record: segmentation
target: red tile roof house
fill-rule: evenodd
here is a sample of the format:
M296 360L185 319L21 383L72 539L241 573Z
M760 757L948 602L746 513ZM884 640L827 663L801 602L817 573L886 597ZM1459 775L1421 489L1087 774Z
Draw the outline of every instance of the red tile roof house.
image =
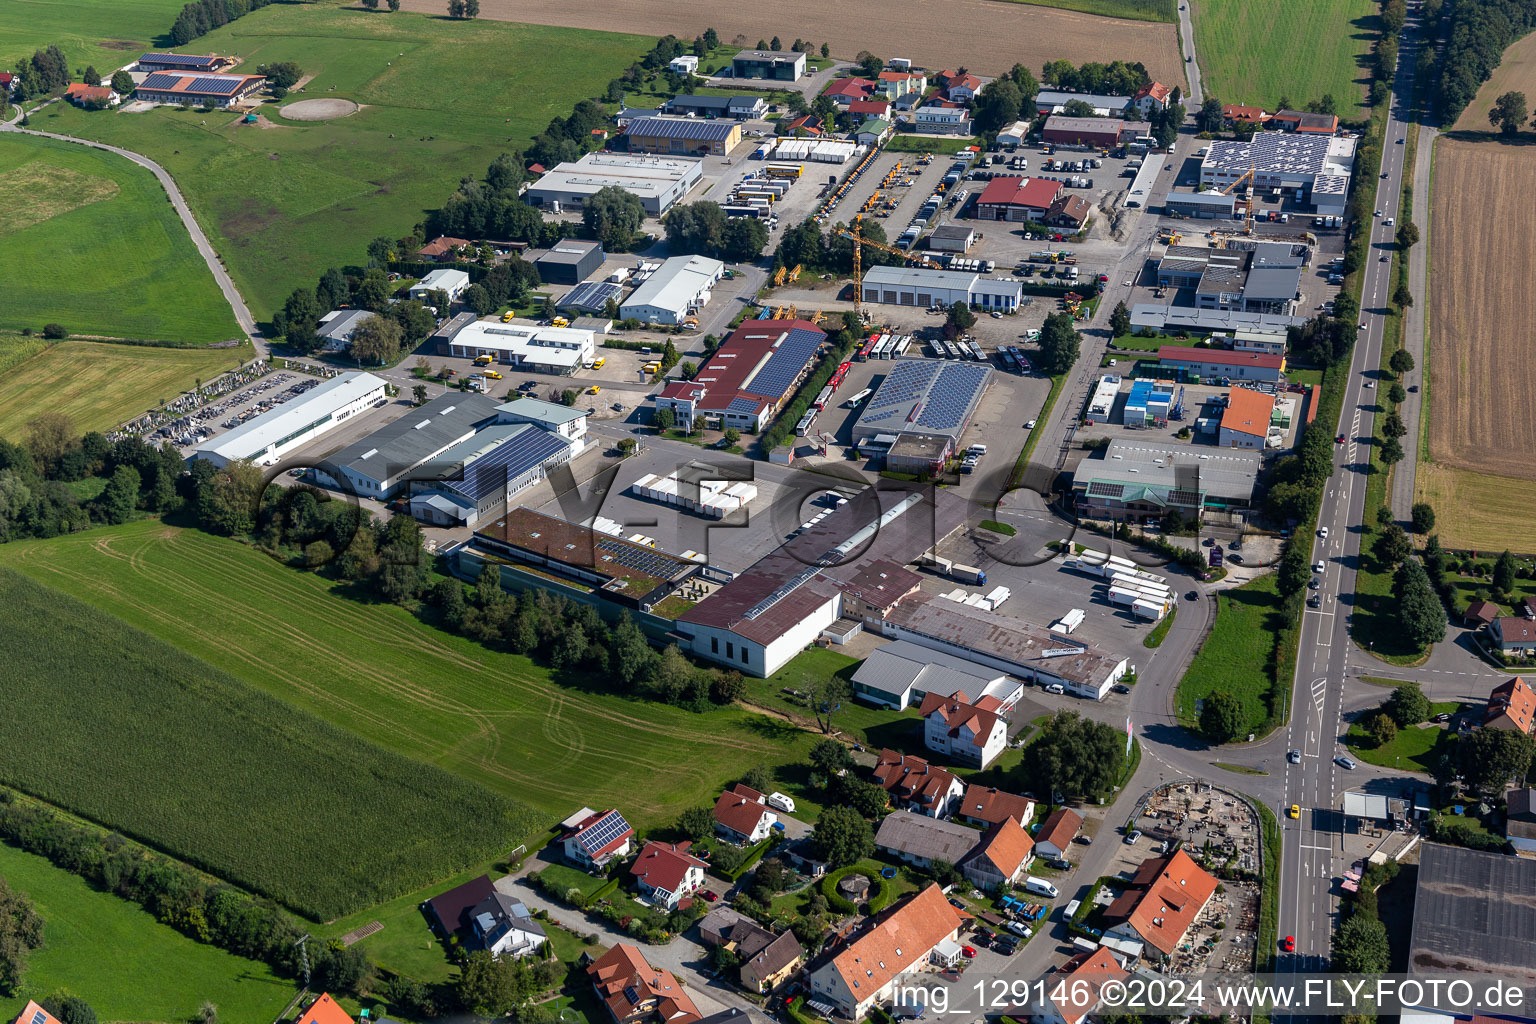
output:
M1252 127L1257 127L1270 118L1261 106L1234 104L1226 104L1223 108L1223 114L1224 122L1229 126L1245 125Z
M946 91L947 96L951 101L968 102L974 100L975 96L982 88L982 82L976 75L966 74L948 81Z
M1109 925L1105 934L1133 941L1141 941L1165 958L1171 955L1183 940L1186 932L1217 888L1217 880L1197 864L1181 849L1165 857L1155 857L1144 862L1133 877L1130 884L1105 911L1104 918Z
M698 890L704 884L706 863L688 852L691 844L686 841L674 844L651 841L644 846L629 870L630 875L635 878L639 892L654 905L670 911L685 897Z
M1492 690L1489 697L1482 727L1516 730L1529 735L1536 735L1536 693L1527 681L1519 677L1514 677Z
M983 838L959 866L965 877L980 889L993 890L1011 886L1024 874L1033 858L1034 842L1018 820L1010 817L988 829Z
M14 1019L14 1024L62 1024L57 1018L50 1014L34 1001L29 1001L18 1016ZM7 84L2 80L9 77L8 75L0 76L0 86Z
M1044 179L1008 176L992 179L976 200L976 219L984 220L1025 221L1038 221L1046 215L1062 190L1061 183Z
M966 789L958 815L964 820L983 827L999 823L1012 816L1026 827L1033 819L1036 802L1031 799L994 788L986 788L973 784Z
M1059 808L1046 818L1034 837L1036 854L1049 858L1061 858L1065 856L1071 842L1081 828L1083 821L1082 816L1065 807Z
M976 768L985 768L1007 748L1007 723L996 711L997 701L993 698L982 698L991 702L990 708L965 702L963 697L952 697L937 693L927 693L920 707L920 714L925 719L924 736L926 749L945 756L948 761Z
M856 100L866 100L874 94L875 82L869 79L854 77L836 79L824 90L824 94L841 106L846 106Z
M1046 225L1079 232L1086 224L1092 211L1092 204L1079 195L1059 195L1052 203L1043 220Z
M416 255L421 260L432 262L452 262L457 256L456 250L473 245L471 241L447 236L440 236L420 248Z
M877 77L876 88L881 94L892 100L912 92L920 93L926 89L927 83L926 77L920 73L901 71L882 71Z
M1163 110L1169 101L1173 91L1168 87L1156 82L1152 82L1139 89L1132 99L1132 103L1141 111L1143 117L1150 117L1151 112Z
M122 99L118 93L109 87L103 86L92 86L79 83L73 83L66 89L65 98L70 102L80 105L103 103L108 106L116 106Z
M886 749L881 752L873 774L873 781L887 792L893 806L936 818L950 818L958 807L965 790L964 783L950 772L932 766L925 760Z
M823 131L820 118L813 114L806 114L795 118L784 125L784 135L793 135L799 131L809 136L820 136Z
M848 106L849 113L858 121L873 119L888 119L891 112L889 101L883 100L865 99L852 101Z
M740 783L721 794L713 808L717 831L731 841L742 843L755 843L767 838L777 820L776 814L767 807L765 795Z
M1035 1016L1041 1024L1078 1024L1099 1009L1103 987L1110 981L1122 982L1130 976L1106 946L1095 951L1078 953L1063 964L1049 986Z
M352 1017L327 993L322 993L310 1006L295 1017L295 1024L352 1024Z
M599 1001L604 1005L615 1024L639 1024L643 1022L663 1024L696 1024L703 1016L686 991L670 972L650 966L636 946L619 943L588 966L587 972Z
M1474 600L1467 607L1463 615L1464 624L1470 628L1475 628L1491 624L1499 616L1500 610L1498 606L1488 601Z
M590 871L603 868L615 859L621 859L628 854L635 833L617 809L598 813L584 808L561 824L564 829L563 848L567 860Z

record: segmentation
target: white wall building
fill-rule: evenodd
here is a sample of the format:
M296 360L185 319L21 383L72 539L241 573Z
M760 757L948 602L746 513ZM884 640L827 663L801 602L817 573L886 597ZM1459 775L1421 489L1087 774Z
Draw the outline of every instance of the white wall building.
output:
M492 319L477 321L463 328L448 342L446 354L469 358L489 355L499 363L511 365L516 368L561 375L570 374L595 356L596 345L594 331L575 328L542 327L529 324L509 324Z
M269 466L353 416L386 400L386 381L369 373L354 372L340 375L196 447L190 457L207 459L219 468L235 461L246 460L261 466Z
M470 278L465 271L447 268L441 268L432 271L409 289L410 297L429 304L429 293L437 289L447 292L450 302L457 301L470 284ZM439 315L446 315L448 310L439 310Z
M913 121L915 129L920 132L952 134L971 134L971 122L967 108L928 106L917 108L913 113Z
M984 310L1013 311L1018 308L1022 297L1022 286L1020 282L988 279L977 274L954 271L881 266L869 269L862 277L863 302L927 307L934 305L950 306L958 302L966 302Z
M699 57L692 55L680 55L672 59L669 64L669 69L680 75L688 75L696 73L699 65Z
M921 712L925 718L924 739L926 748L945 756L949 762L984 769L1003 752L1007 743L1007 722L994 711L979 707L954 698L933 695L925 699Z
M724 276L725 267L722 261L694 255L670 258L633 292L620 308L621 317L638 319L644 322L676 326L690 314L698 311L708 302L713 285Z
M587 418L585 413L579 410L531 398L518 398L497 407L498 421L502 423L530 423L557 434L572 443L578 453L585 447L584 439L587 433Z

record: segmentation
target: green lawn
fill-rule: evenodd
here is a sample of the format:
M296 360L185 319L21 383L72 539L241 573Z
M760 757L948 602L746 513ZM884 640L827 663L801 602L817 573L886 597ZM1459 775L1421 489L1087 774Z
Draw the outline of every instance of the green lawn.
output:
M1081 12L1094 15L1146 21L1173 22L1177 20L1175 0L1014 0L1033 5Z
M0 245L17 257L6 261L6 300L0 303L0 328L40 330L45 323L60 322L70 333L191 345L244 338L237 321L157 180L148 171L110 153L52 140L9 134L0 143ZM102 113L103 124L114 115Z
M107 430L148 411L202 381L207 381L249 359L252 352L248 342L235 349L196 349L135 346L96 342L71 341L46 345L36 338L0 337L0 438L19 439L27 422L44 410L65 412L70 417L77 431ZM22 356L15 363L8 361L11 354Z
M144 1021L177 1022L192 1020L204 1000L214 1002L223 1021L274 1021L295 992L292 984L273 975L267 965L191 940L133 904L90 887L84 880L49 863L46 859L0 844L0 878L30 897L45 920L45 947L33 952L20 990L12 997L0 997L0 1019L12 1020L30 998L40 999L63 988L91 1003L102 1021Z
M1346 741L1353 754L1363 761L1386 768L1398 768L1431 774L1441 758L1440 748L1451 742L1452 734L1445 724L1423 723L1399 729L1395 738L1387 745L1377 746L1359 721L1350 725ZM1432 715L1456 712L1460 705L1456 702L1437 702L1432 704Z
M481 175L498 152L520 150L556 116L565 117L579 99L595 96L654 43L654 38L490 21L464 21L325 4L271 4L197 40L197 51L239 54L246 72L262 62L295 61L313 80L290 100L321 97L350 99L364 106L351 116L323 123L288 121L272 103L262 110L276 127L242 126L235 114L169 110L95 116L58 103L32 119L36 128L84 135L152 155L173 174L257 317L267 318L297 284L312 284L328 266L361 263L366 242L377 235L402 236L450 195L464 174Z
M1219 595L1216 623L1178 686L1176 697L1179 722L1193 729L1198 721L1197 703L1218 690L1232 694L1242 703L1247 715L1246 731L1259 732L1267 718L1267 698L1272 685L1272 654L1282 615L1276 575L1269 574Z
M525 657L497 652L425 625L400 608L353 600L339 584L288 568L239 543L148 521L39 542L20 542L0 547L0 562L96 605L275 696L394 751L470 778L558 820L580 806L619 807L639 830L671 823L684 807L713 803L722 785L755 764L799 766L814 738L792 724L734 707L701 714L608 694L605 681L553 676ZM636 785L636 757L644 758L644 785Z
M1378 32L1377 5L1373 0L1272 0L1266 4L1245 0L1191 0L1198 58L1207 96L1219 97L1223 102L1260 105L1273 112L1284 95L1298 108L1329 93L1334 96L1340 117L1359 118L1366 116L1365 89L1370 75L1364 66L1370 46Z
M969 137L946 137L903 134L899 133L892 136L886 148L894 152L911 152L920 153L929 152L939 154L952 155L976 143L976 139Z
M22 59L49 45L58 45L70 63L71 71L93 64L105 80L111 71L133 61L145 50L170 43L159 37L168 32L183 5L183 0L11 0L0 5L0 68L15 70Z
M1153 337L1143 337L1133 333L1118 336L1113 339L1111 346L1118 349L1155 352L1163 346L1192 347L1207 339L1189 336L1180 338L1156 333Z

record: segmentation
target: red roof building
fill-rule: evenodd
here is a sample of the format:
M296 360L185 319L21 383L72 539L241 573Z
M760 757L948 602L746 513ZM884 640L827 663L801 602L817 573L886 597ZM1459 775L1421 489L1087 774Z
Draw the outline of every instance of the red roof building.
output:
M1169 101L1173 91L1168 87L1157 82L1150 82L1137 91L1133 97L1132 101L1145 115L1154 110L1159 111L1163 110Z
M437 262L455 259L456 250L473 244L468 240L446 236L440 236L420 248L417 253L418 258L428 261Z
M1076 954L1063 965L1050 987L1048 1012L1041 1017L1048 1024L1077 1024L1098 1008L1103 987L1110 981L1122 982L1130 976L1121 966L1108 948L1102 946L1095 951Z
M980 825L993 825L1012 817L1027 826L1033 819L1036 802L1026 797L973 784L967 787L957 816Z
M78 105L89 103L105 103L111 105L117 103L121 97L111 88L104 86L92 86L80 83L72 83L65 92L65 98Z
M948 818L958 806L965 789L964 784L950 772L932 766L926 760L887 749L882 750L873 773L873 781L887 792L893 805L936 818Z
M1063 194L1057 196L1050 206L1043 219L1044 224L1073 231L1079 231L1086 225L1092 210L1092 204L1081 196L1073 194Z
M1105 911L1105 921L1111 924L1106 933L1134 940L1140 940L1167 956L1172 954L1218 885L1217 880L1197 864L1181 849L1165 857L1152 858L1143 863L1129 885Z
M1226 123L1233 126L1240 125L1258 126L1269 119L1267 112L1260 106L1236 104L1224 104L1223 109L1223 118Z
M981 80L977 76L969 74L963 74L947 81L946 86L946 94L951 100L962 101L971 101L982 86Z
M849 113L859 120L874 118L884 119L890 117L890 104L884 100L865 99L852 101L848 106Z
M809 371L827 334L808 320L745 320L700 366L687 390L668 385L656 399L657 409L671 408L679 424L690 425L701 416L707 421L719 420L721 426L761 432Z
M969 916L949 904L937 883L929 886L880 916L855 939L809 972L811 998L831 1003L841 1015L853 1020L860 1020L872 1004L890 997L893 984L908 970L926 962L934 948L947 939L953 939Z
M792 135L800 133L810 136L820 136L823 131L821 119L813 114L806 114L795 118L785 125L785 135Z
M635 833L617 809L604 812L590 812L569 825L563 841L566 858L588 869L602 868L614 859L626 856Z
M1488 700L1483 727L1517 730L1528 735L1536 735L1536 693L1527 681L1519 677L1514 677L1492 690Z
M1010 817L988 828L981 841L959 866L966 877L979 887L985 889L1003 888L1017 882L1033 857L1034 842L1020 821Z
M1333 135L1338 129L1338 119L1337 115L1291 110L1280 110L1270 120L1274 125L1278 125L1282 130L1305 134Z
M638 1024L642 1022L658 1022L662 1024L694 1024L703 1017L687 993L670 972L651 966L635 946L619 942L588 967L587 972L599 999L607 1009L615 1024Z
M840 105L846 105L854 101L867 99L873 95L875 88L875 82L867 78L851 77L836 79L824 90L824 94Z
M636 881L638 889L654 903L669 910L673 908L685 897L703 885L706 863L688 852L691 844L686 841L674 844L650 841L642 849L628 871Z
M15 1020L14 1024L62 1024L57 1018L50 1014L34 1001L29 1001ZM9 75L2 75L0 79L9 78ZM6 85L6 81L0 81L0 86Z
M1064 857L1069 845L1081 829L1083 822L1082 816L1068 808L1062 807L1051 813L1044 821L1034 838L1037 850L1040 854L1051 857Z
M1044 179L1008 176L993 178L976 200L976 217L983 220L1038 221L1046 215L1062 190L1061 183Z
M741 842L757 842L767 837L778 817L767 807L765 795L741 783L721 793L714 808L714 813L717 829L733 840Z
M308 1008L297 1015L294 1024L353 1024L352 1017L327 993L322 993Z

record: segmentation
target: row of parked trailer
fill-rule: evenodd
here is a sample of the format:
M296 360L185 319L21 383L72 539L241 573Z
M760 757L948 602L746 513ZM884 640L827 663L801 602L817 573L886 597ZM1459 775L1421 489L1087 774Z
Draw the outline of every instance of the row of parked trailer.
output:
M774 204L785 196L800 173L800 164L781 165L771 164L761 172L752 172L736 183L722 208L727 217L748 216L770 221L776 219L773 212Z
M1129 559L1093 549L1086 549L1074 555L1069 555L1065 562L1067 566L1104 580L1107 587L1107 600L1112 604L1125 608L1139 618L1156 621L1165 616L1176 602L1166 577L1147 571Z

